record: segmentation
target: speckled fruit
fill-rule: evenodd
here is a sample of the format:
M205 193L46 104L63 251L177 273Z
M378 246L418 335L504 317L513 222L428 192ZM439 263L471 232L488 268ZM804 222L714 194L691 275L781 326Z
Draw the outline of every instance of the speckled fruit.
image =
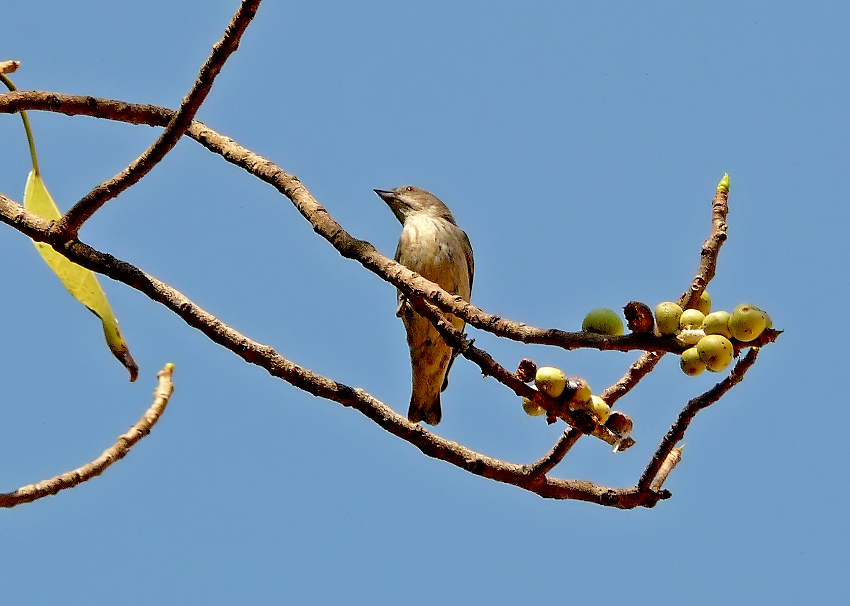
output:
M716 334L711 334L704 337L697 343L696 347L699 358L706 366L710 371L719 372L728 367L734 356L734 349L729 339L722 335Z
M682 329L701 329L705 317L703 313L696 309L685 309L682 314L679 321L679 327Z
M665 335L675 334L679 328L679 321L683 311L681 307L676 303L672 302L663 302L657 305L655 312L655 321L660 334Z
M553 398L558 398L564 391L566 384L566 376L559 368L545 366L538 368L535 378L535 383L538 390Z
M717 334L725 336L727 338L731 338L731 334L728 327L728 322L731 315L728 311L715 311L706 315L703 324L703 329L706 334Z
M599 308L593 310L587 314L582 324L582 331L614 336L622 335L624 331L624 325L622 319L614 310L606 308Z
M680 359L680 366L684 373L690 376L696 376L702 373L706 368L706 364L701 360L696 347L691 347L683 352Z
M743 304L736 307L729 318L728 325L732 337L739 341L746 342L753 341L764 331L767 326L769 316L764 312L755 306L748 304Z
M522 406L525 413L533 417L546 415L546 411L532 400L526 397L522 397Z

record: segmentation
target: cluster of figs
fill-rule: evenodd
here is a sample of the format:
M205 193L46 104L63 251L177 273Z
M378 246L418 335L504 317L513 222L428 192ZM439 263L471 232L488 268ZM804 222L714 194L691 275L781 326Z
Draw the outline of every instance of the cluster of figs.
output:
M711 311L711 296L704 291L693 308L683 310L677 303L668 301L660 303L656 306L654 318L644 304L634 302L624 307L630 330L637 332L649 332L654 330L658 335L674 335L682 345L688 346L681 355L680 364L683 371L690 376L696 376L704 371L721 372L727 368L735 356L733 341L748 343L757 339L765 330L774 327L768 314L753 304L745 303L734 308L731 313L725 310ZM623 321L615 311L605 308L590 311L583 321L582 330L607 335L623 335Z
M667 301L657 304L654 315L644 303L631 302L624 309L629 329L634 332L652 332L661 336L674 336L685 348L680 357L680 367L688 376L696 376L705 371L720 372L727 368L735 357L734 340L740 344L754 342L765 330L773 327L771 317L757 306L747 303L739 305L730 312L723 310L711 311L711 296L705 291L692 308L684 309L676 303ZM555 367L545 366L537 369L534 378L537 389L574 411L585 411L595 423L604 425L615 434L625 438L631 430L631 421L626 415L612 410L601 397L593 394L586 380L578 377L567 377L563 371ZM605 335L617 336L624 334L624 324L619 314L612 309L598 308L588 313L582 324L583 331ZM548 412L533 399L523 397L523 409L531 416L545 416Z

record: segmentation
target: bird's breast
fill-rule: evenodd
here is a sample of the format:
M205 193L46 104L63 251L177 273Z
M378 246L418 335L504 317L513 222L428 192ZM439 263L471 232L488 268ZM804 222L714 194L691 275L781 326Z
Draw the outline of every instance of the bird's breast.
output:
M459 294L468 300L470 295L469 274L464 246L466 241L460 228L442 219L429 217L408 217L404 225L399 244L398 261L427 279L438 284L444 289L455 294Z

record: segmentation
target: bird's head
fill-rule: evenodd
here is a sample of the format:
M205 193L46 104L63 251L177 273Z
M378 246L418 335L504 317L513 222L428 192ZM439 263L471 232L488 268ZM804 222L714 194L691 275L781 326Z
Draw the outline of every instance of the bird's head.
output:
M453 217L447 206L438 198L426 190L410 185L404 185L391 190L374 190L388 205L398 220L403 224L408 216L421 213L436 218L442 218L455 225Z

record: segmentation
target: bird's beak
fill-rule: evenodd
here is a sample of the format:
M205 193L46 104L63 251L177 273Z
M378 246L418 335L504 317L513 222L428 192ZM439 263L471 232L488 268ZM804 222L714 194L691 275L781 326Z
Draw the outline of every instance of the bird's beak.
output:
M403 225L405 221L405 216L410 207L398 196L396 192L392 191L375 189L375 193L387 204L394 215L399 221Z
M386 202L389 203L394 197L394 192L386 190L375 189L374 192Z

